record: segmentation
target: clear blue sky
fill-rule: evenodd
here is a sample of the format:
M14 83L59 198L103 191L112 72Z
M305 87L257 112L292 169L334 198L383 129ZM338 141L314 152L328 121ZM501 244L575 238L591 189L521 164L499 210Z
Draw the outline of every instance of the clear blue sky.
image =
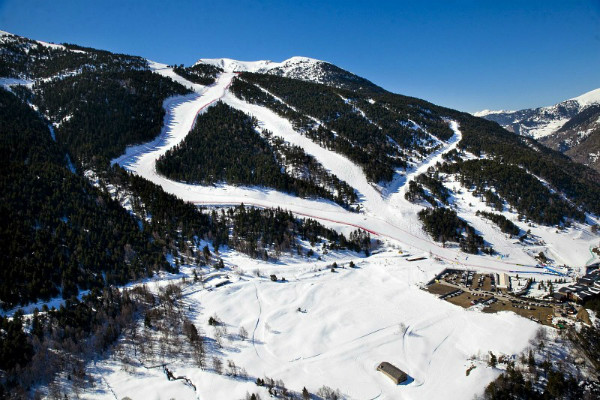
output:
M438 104L468 111L484 109L512 109L548 105L600 87L600 0L522 1L284 1L200 1L56 0L50 1L0 0L0 29L32 38L60 43L67 42L143 56L160 62L191 64L199 58L227 57L244 60L268 59L279 61L295 55L308 56L328 61L362 76L391 91L422 98Z

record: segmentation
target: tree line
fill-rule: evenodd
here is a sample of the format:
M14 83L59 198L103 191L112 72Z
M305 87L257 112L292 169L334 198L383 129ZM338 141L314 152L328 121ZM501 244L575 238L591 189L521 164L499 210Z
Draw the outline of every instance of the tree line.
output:
M61 74L78 73L84 71L103 71L122 72L126 70L141 70L148 69L148 62L141 57L115 53L65 43L64 48L45 46L27 38L10 35L4 35L0 44L0 76L7 77L33 79L54 77Z
M134 218L107 194L94 188L82 177L71 172L67 167L64 150L53 140L45 123L33 110L6 91L0 89L0 151L7 156L0 161L0 236L4 250L0 255L0 301L3 308L60 295L67 298L83 289L123 283L146 276L160 269L171 269L162 256L162 249L149 241Z
M412 125L407 121L412 117L421 122L425 129L433 129L436 134L445 139L452 136L452 132L440 117L422 112L405 113L405 109L395 109L388 103L373 101L381 93L371 93L367 96L351 91L314 83L271 75L245 73L235 79L231 89L233 93L247 101L268 107L282 116L291 120L295 127L320 145L345 155L360 165L369 179L374 182L391 181L396 168L406 168L412 154L423 157L429 153L433 142L429 133ZM263 88L282 99L287 105L260 89ZM306 116L317 118L323 125L319 125ZM364 116L358 111L357 107L364 112Z
M461 184L468 187L474 187L485 193L488 187L493 187L498 195L504 199L520 213L535 222L552 225L558 225L566 218L571 218L580 221L585 221L585 214L556 194L552 192L538 179L520 167L489 159L475 159L456 162L451 164L445 163L440 167L440 171L452 174L458 174Z

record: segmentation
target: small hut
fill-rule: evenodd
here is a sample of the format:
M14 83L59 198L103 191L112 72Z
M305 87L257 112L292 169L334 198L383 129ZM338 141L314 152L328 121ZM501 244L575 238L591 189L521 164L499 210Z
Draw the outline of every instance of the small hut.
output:
M383 373L395 382L395 384L399 384L406 381L408 378L407 374L398 368L391 364L387 362L383 362L378 365L377 370Z

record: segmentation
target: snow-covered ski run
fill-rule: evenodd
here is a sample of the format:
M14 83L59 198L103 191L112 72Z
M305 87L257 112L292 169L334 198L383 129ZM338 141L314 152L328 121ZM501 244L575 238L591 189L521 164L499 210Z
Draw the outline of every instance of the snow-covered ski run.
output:
M268 109L239 99L227 91L236 73L226 72L219 75L212 86L203 86L194 84L175 74L172 69L163 64L151 63L153 70L161 75L171 78L193 90L193 94L172 97L164 102L166 113L163 128L159 136L151 142L131 147L114 162L160 186L167 192L176 195L185 201L204 206L222 206L243 204L258 207L282 207L299 216L313 218L326 225L338 228L360 228L377 236L398 242L409 251L426 253L445 261L466 267L491 271L518 271L522 273L540 273L540 269L534 266L530 257L524 254L513 254L509 261L487 256L467 255L454 248L446 248L432 241L422 229L416 213L422 208L403 199L408 182L441 160L444 154L456 148L461 136L460 128L455 121L448 122L455 134L442 148L428 157L416 168L399 178L382 192L368 181L362 169L344 156L326 149L294 130L290 122ZM268 129L288 142L303 148L306 153L315 157L324 167L357 190L363 212L359 213L349 212L331 201L301 198L264 187L248 187L219 184L215 186L204 186L173 181L158 173L155 167L156 160L184 139L192 128L198 114L202 113L218 100L256 117L261 128Z

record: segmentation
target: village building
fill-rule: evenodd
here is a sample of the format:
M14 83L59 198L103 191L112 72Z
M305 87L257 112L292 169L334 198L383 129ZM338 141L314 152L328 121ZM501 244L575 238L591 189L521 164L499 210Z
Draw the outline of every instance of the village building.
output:
M497 284L497 288L504 289L510 289L511 281L510 277L505 273L500 273L502 274L497 274L497 278L496 280Z

